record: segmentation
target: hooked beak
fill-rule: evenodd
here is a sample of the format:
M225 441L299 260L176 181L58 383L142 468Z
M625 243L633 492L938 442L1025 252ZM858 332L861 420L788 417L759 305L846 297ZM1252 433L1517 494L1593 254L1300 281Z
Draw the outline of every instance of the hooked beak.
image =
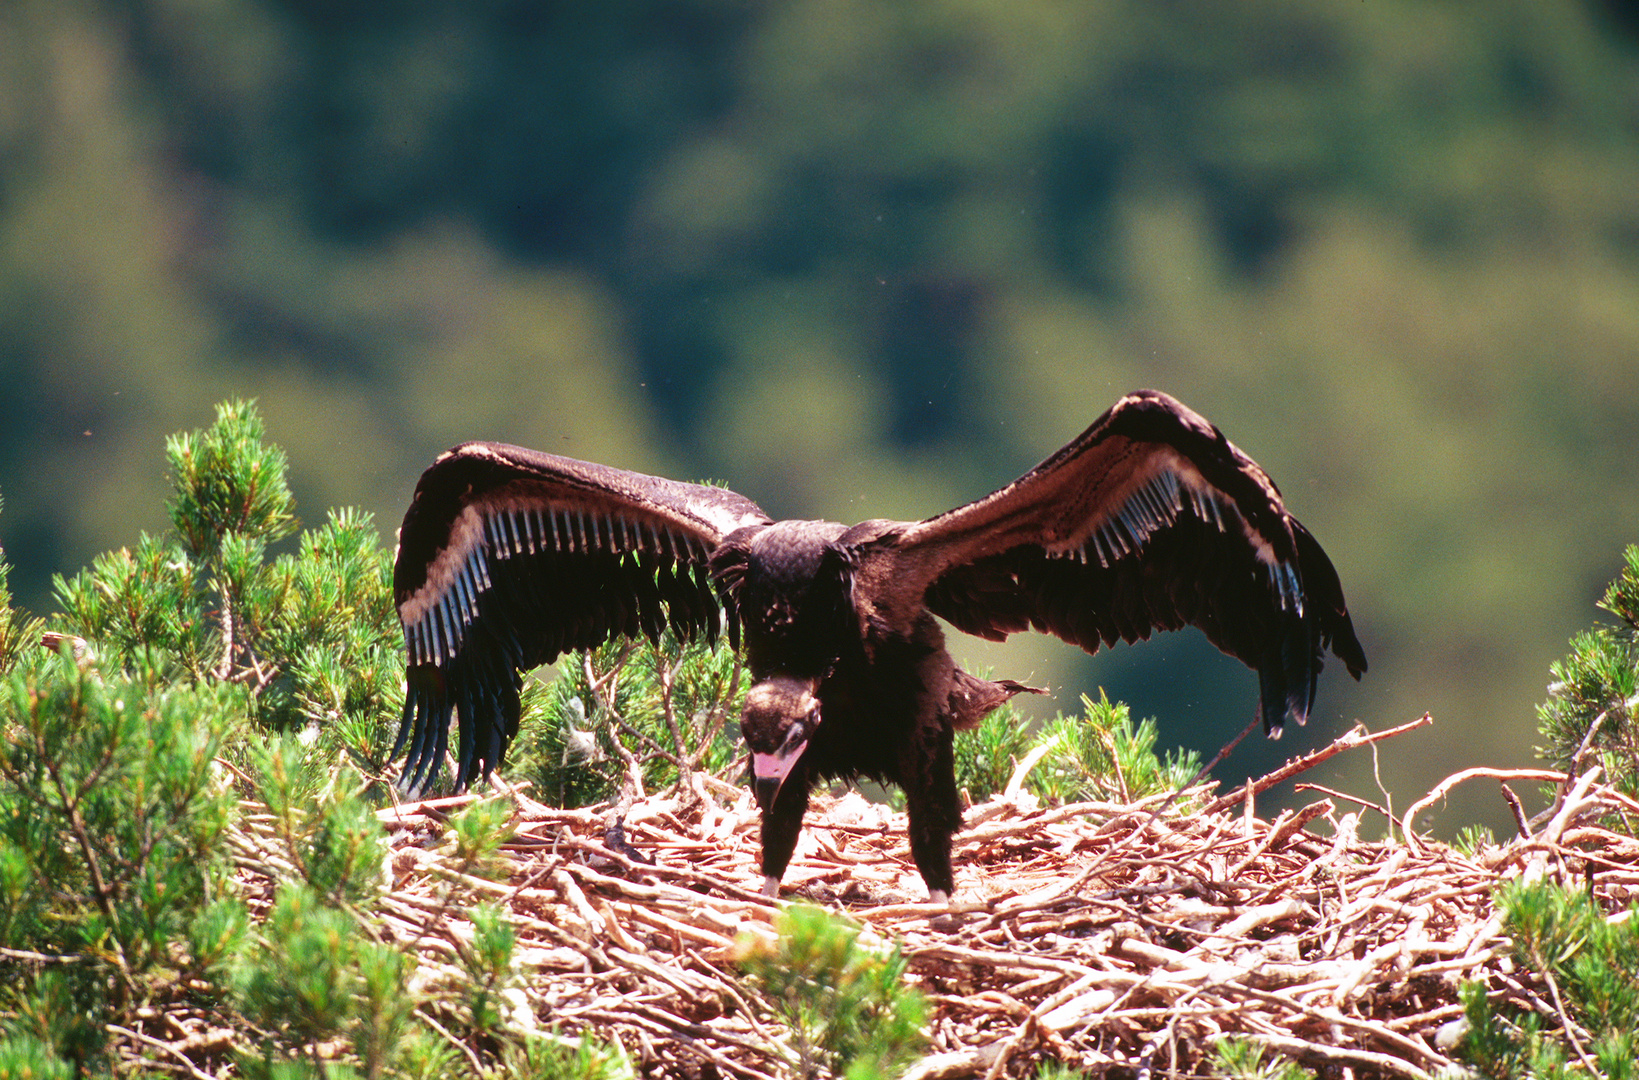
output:
M818 679L775 674L758 682L748 690L742 713L742 731L751 754L750 768L754 797L765 814L771 813L781 789L796 767L820 721L820 704L817 694Z
M807 738L789 739L778 751L767 754L754 752L751 756L754 796L760 808L765 812L770 812L789 773L806 748Z

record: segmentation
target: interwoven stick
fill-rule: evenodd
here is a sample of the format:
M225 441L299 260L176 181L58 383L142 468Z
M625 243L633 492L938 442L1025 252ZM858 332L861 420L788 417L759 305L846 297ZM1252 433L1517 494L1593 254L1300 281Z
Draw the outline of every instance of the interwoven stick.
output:
M1059 1059L1092 1075L1199 1071L1213 1040L1238 1034L1309 1065L1352 1069L1356 1076L1428 1077L1453 1064L1434 1033L1460 1016L1456 989L1467 980L1557 1023L1552 989L1512 970L1492 892L1501 879L1529 876L1579 885L1612 913L1639 897L1639 841L1604 829L1601 820L1634 808L1590 771L1576 777L1532 771L1561 788L1555 811L1529 834L1469 857L1414 833L1419 814L1453 786L1481 774L1458 773L1401 818L1404 840L1362 841L1354 814L1337 815L1331 798L1267 822L1235 808L1243 791L1189 814L1144 821L1159 800L1038 808L1019 788L970 810L971 830L957 837L957 903L931 906L909 857L903 818L852 794L816 797L784 896L834 908L861 924L866 943L898 942L931 1006L928 1055L911 1076L1031 1076L1044 1058ZM493 882L461 872L433 842L448 812L471 797L396 807L381 813L390 831L392 879L376 932L411 949L422 967L416 986L456 986L459 950L473 935L466 911L475 898L502 903L513 921L517 975L534 1025L621 1043L643 1071L772 1080L792 1075L786 1036L736 969L736 937L767 932L779 906L760 896L756 808L738 791L728 802L650 794L625 808L626 853L607 844L608 807L552 810L515 791L514 833L503 849L505 878ZM232 838L244 888L259 911L272 895L271 873L292 873L269 818L243 815ZM213 1060L169 1029L152 1026L115 1038L134 1059ZM1343 750L1419 727L1421 721L1372 735L1351 733Z

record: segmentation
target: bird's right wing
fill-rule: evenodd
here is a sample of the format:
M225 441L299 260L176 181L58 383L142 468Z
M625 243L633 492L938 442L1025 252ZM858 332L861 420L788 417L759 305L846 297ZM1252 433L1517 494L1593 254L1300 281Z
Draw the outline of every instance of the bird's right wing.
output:
M500 444L471 442L444 453L422 476L401 527L394 573L394 596L409 651L405 709L392 757L410 747L400 783L406 792L421 793L433 784L445 754L452 708L458 720L457 790L499 765L518 726L521 671L550 661L565 650L594 647L613 636L657 636L668 626L682 637L713 636L721 629L721 604L706 574L708 557L727 534L769 519L751 500L722 488L673 481ZM736 639L737 626L730 610L728 631Z

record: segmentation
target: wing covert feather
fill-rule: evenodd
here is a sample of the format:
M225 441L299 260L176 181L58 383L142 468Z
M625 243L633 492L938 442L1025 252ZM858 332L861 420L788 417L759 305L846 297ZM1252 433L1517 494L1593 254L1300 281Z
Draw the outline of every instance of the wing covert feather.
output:
M1207 421L1164 393L1142 390L1126 396L1074 440L1017 481L990 495L920 523L881 525L855 551L856 603L865 626L900 627L924 606L965 632L997 641L1027 628L1055 635L1089 651L1193 624L1217 646L1258 671L1265 729L1276 735L1286 720L1306 720L1325 649L1330 648L1357 678L1367 667L1334 569L1321 547L1289 513L1269 476Z
M522 672L572 649L590 648L614 636L658 637L668 626L681 637L714 636L722 629L721 605L707 576L707 559L725 535L746 526L769 521L752 501L725 489L668 480L500 444L471 442L446 452L423 474L401 528L393 589L409 653L405 710L392 756L410 747L400 783L408 793L422 793L435 781L446 750L451 711L457 716L457 790L499 766L518 726ZM738 627L730 615L728 633L737 640Z

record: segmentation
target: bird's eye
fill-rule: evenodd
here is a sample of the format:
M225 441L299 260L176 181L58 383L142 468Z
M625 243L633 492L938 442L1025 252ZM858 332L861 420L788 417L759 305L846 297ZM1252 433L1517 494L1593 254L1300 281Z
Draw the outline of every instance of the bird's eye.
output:
M795 722L794 729L800 730L803 738L810 737L819 725L821 720L821 710L817 703L807 711Z
M787 732L783 742L782 751L788 751L795 748L807 739L809 728L806 717L803 720L793 723Z

